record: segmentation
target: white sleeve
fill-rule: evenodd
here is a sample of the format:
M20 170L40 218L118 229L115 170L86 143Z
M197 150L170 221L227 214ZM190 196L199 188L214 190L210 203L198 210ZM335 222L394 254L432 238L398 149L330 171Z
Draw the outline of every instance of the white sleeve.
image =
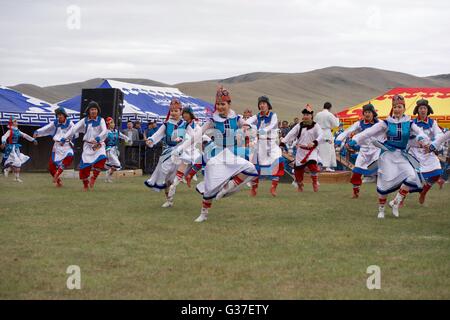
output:
M257 121L257 117L258 116L254 115L252 116L243 122L246 124L250 126L253 126Z
M379 121L379 122L372 126L372 127L365 130L355 135L352 139L356 141L357 144L360 144L364 142L369 138L381 134L381 132L386 131L387 127L386 123L383 121Z
M157 144L159 142L164 138L165 134L166 125L163 123L158 129L151 137L147 138L147 140L153 142L153 144Z
M6 143L7 139L8 139L11 132L9 129L2 137L1 139L1 143L4 144Z
M289 144L293 142L297 137L299 131L300 125L298 124L294 126L285 137L281 139L281 142L287 144Z
M124 141L129 142L130 138L129 140L128 136L119 131L118 130L119 135L119 139L126 140Z
M435 141L436 139L440 137L439 136L443 135L443 133L441 129L439 127L437 123L437 121L434 121L433 123L432 130L434 138Z
M339 118L338 119L335 115L331 114L329 115L331 115L330 120L330 128L332 129L339 126L340 123Z
M316 135L315 141L316 139L317 143L321 143L325 141L323 135L323 131L317 123L314 128L315 132L315 137Z
M201 143L202 135L202 131L201 127L197 125L193 128L189 125L187 128L186 133L187 138L181 143L177 146L177 149L181 150L185 150L194 145L198 142Z
M72 137L73 136L77 136L81 131L85 129L85 123L84 119L80 119L75 125L71 127L71 129L66 132L63 137L64 139L68 139Z
M31 142L34 142L35 140L34 138L23 132L19 130L20 136Z
M360 121L356 122L351 126L348 128L343 132L336 137L337 142L338 141L342 141L346 139L350 134L358 130L359 128L359 122Z
M435 145L437 149L439 149L443 143L450 140L450 131L447 131L447 132L439 136L433 143L433 145Z
M212 119L210 119L202 125L201 129L202 129L201 131L202 135L208 130L214 128L214 124Z
M425 140L429 139L428 138L422 129L414 123L411 123L411 128L412 134L413 132L416 137L416 141Z
M43 127L35 131L35 134L37 134L37 137L41 137L50 135L54 133L55 132L55 128L53 120L52 122L51 122Z
M264 130L267 134L267 132L271 132L273 130L278 129L278 119L276 114L274 113L272 116L270 124L266 128L262 128L262 130Z

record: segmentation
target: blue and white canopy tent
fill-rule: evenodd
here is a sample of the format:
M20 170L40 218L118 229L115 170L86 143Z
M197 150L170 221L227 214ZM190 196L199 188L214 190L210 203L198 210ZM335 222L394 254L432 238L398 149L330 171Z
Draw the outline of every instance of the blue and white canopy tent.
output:
M55 119L54 111L58 106L24 94L9 88L0 85L0 124L4 125L8 123L11 116L15 117L20 125L33 126L42 126L47 124ZM69 108L65 110L68 112L70 118L78 120L79 112Z
M171 99L175 97L179 99L184 107L190 106L198 118L202 120L208 117L213 112L213 105L205 101L195 98L186 95L176 88L148 86L129 83L112 80L105 80L98 88L116 88L121 90L124 95L124 107L123 111L122 122L125 123L130 120L133 121L137 120L144 121L152 119L160 122L164 120L168 112ZM57 103L58 106L62 106L67 109L79 110L81 103L81 94L67 100Z

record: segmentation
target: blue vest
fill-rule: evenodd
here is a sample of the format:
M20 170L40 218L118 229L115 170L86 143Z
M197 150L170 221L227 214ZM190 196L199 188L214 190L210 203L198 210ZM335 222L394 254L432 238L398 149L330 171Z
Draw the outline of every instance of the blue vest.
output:
M411 131L411 127L412 121L407 121L398 123L394 123L387 121L389 120L384 120L388 127L387 132L387 139L385 143L388 146L398 149L402 149L402 150L406 149L410 137Z
M164 141L166 145L171 146L176 146L178 142L174 141L174 140L179 137L184 138L185 133L185 129L182 128L184 122L183 120L179 120L176 125L170 122L165 122L165 137Z
M227 119L223 122L218 122L213 119L214 124L214 128L220 132L221 137L216 137L215 144L223 148L233 146L237 146L236 137L237 130L239 129L238 123L241 116L237 116L233 118Z
M412 121L416 124L416 125L420 127L424 130L431 129L433 127L434 121L434 120L430 118L426 119L428 120L427 122L419 121L418 118L417 118Z
M271 122L273 114L273 112L268 112L270 113L266 116L262 116L261 113L258 113L257 116L257 129L259 130L261 125L263 122L267 124Z
M108 132L106 140L106 146L110 148L113 147L118 146L119 142L119 132L116 130Z
M20 132L19 129L15 128L13 128L12 131L12 144L18 144L20 136ZM9 141L9 137L8 136L7 142Z

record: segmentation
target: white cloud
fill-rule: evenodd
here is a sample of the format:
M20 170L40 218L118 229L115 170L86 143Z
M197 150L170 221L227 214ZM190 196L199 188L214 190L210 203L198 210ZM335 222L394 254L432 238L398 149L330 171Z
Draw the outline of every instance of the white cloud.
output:
M450 44L448 40L450 2L445 0L425 1L363 1L351 0L329 1L298 0L276 1L231 0L153 1L54 1L46 0L37 2L28 1L3 3L0 13L0 33L2 40L0 47L0 83L8 85L25 82L45 85L76 81L97 77L133 77L148 78L169 83L221 78L253 71L300 72L333 65L378 67L420 75L450 73ZM71 30L67 26L67 8L70 4L81 7L81 30Z

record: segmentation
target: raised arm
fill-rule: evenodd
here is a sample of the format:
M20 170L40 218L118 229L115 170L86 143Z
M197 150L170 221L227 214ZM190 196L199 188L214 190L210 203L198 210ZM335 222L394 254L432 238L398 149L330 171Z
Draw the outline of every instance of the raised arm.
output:
M342 142L343 141L351 134L355 132L359 129L359 122L355 122L353 125L348 128L343 132L336 137L336 141Z
M121 139L127 142L129 142L130 138L129 140L128 136L119 131L118 130L119 135L119 139Z
M254 126L257 121L257 117L258 116L254 115L252 116L246 120L241 119L245 122L243 123L246 124L251 127Z
M32 137L25 133L21 131L19 131L21 137L22 137L31 142L35 142L36 140Z
M43 127L38 129L34 132L33 136L37 137L41 137L50 135L54 133L55 131L55 126L53 121L51 121L51 122Z
M372 137L376 136L380 134L384 131L386 131L387 127L386 123L384 121L380 121L371 127L355 135L352 139L353 140L358 144L364 143L365 141L371 137Z
M439 149L443 143L450 140L450 131L445 132L447 133L441 134L437 139L436 138L432 144L435 148L435 149Z
M285 137L281 139L281 142L285 144L289 144L293 142L297 137L300 127L300 125L298 124L294 126Z
M146 142L152 146L155 144L156 144L164 138L165 134L166 125L163 123L158 129L151 137L147 138Z

